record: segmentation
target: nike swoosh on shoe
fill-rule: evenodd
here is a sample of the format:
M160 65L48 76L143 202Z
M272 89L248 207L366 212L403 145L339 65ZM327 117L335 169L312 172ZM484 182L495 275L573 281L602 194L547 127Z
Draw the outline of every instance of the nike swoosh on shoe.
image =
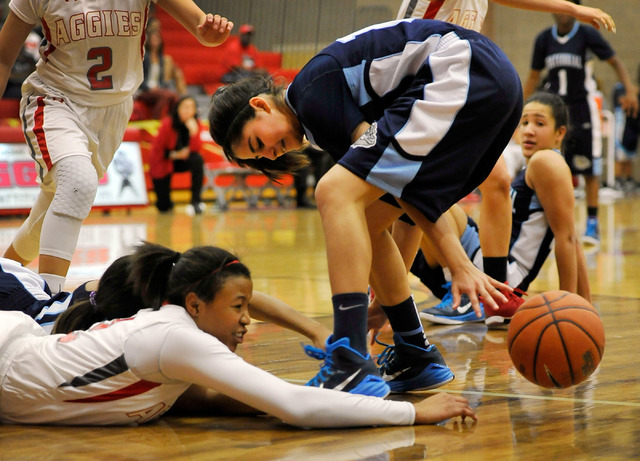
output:
M382 377L383 380L388 381L392 380L409 370L412 368L408 367L392 374L388 374L385 372L383 372Z
M350 382L354 380L359 373L360 373L361 369L357 369L353 374L348 377L341 383L334 387L333 389L339 391L343 390Z

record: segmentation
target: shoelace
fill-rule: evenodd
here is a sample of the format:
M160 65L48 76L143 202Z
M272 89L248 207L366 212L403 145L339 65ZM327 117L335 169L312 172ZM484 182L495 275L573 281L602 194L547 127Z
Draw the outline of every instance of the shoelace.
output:
M395 356L395 345L384 343L378 340L379 332L374 338L375 342L380 345L385 346L385 349L379 354L378 354L376 363L381 366L388 364L390 365L394 360Z
M312 358L319 360L324 360L324 363L320 369L318 373L312 380L307 383L308 386L318 387L318 385L324 382L329 376L331 374L329 370L333 367L333 362L331 358L331 354L328 354L323 350L310 345L304 345L303 348L305 353Z

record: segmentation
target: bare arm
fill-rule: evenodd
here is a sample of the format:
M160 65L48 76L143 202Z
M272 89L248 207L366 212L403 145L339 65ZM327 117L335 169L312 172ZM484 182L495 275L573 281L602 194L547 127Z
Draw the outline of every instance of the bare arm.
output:
M491 278L475 267L466 254L457 235L449 224L445 215L441 216L434 224L413 207L404 201L400 201L402 207L415 222L419 224L426 236L440 252L447 266L451 270L453 303L454 308L459 305L461 293L467 294L477 315L481 315L478 296L482 297L485 308L498 309L495 299L506 302L506 297L498 290L513 291L510 287Z
M593 8L575 4L571 2L563 0L492 0L496 3L512 7L528 10L570 15L582 22L590 24L597 29L603 28L609 31L616 32L615 24L610 15L597 8Z
M169 79L174 81L175 86L178 94L183 95L187 95L187 85L182 70L171 56L165 54L164 58L165 60L165 64L169 69ZM166 64L170 62L170 64Z
M181 24L187 30L191 33L205 46L217 46L224 42L228 37L233 27L233 23L220 15L206 14L191 0L159 0L158 5L165 10Z
M577 239L574 221L574 196L570 170L564 159L554 151L544 150L536 153L529 162L526 174L526 182L536 193L544 210L547 221L554 235L556 261L559 278L559 289L578 294L578 257L576 250Z
M266 321L297 332L307 337L313 342L315 347L324 349L326 340L332 333L325 327L317 321L305 316L284 302L264 293L254 291L249 307L251 317L257 320Z
M624 95L620 99L621 105L627 114L631 116L636 117L638 113L638 87L633 84L626 68L620 59L615 55L606 61L614 68L619 80L619 81L623 83L626 91Z
M10 10L7 18L0 32L0 96L4 93L12 68L28 35L34 26L25 22L20 19Z
M534 93L539 84L540 79L541 71L531 69L528 76L526 81L523 87L523 96L524 102Z

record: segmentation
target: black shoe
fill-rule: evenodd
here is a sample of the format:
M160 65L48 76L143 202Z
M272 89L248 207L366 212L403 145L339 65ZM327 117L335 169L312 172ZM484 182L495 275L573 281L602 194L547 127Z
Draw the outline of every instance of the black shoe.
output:
M424 348L405 343L399 335L393 334L394 346L376 341L380 344L385 345L386 349L379 355L377 363L381 365L380 372L382 377L389 385L392 392L405 392L431 389L436 388L448 383L454 379L454 374L446 364L442 356L435 345L431 344Z

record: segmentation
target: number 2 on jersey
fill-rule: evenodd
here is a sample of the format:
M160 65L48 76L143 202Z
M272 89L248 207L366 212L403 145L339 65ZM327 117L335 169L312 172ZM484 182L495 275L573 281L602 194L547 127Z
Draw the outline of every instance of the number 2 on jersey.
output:
M90 67L87 73L87 77L89 81L92 90L98 90L113 89L112 75L108 75L98 76L99 73L107 71L111 68L113 63L112 58L112 50L108 47L96 47L89 50L87 54L87 58L89 61L98 60L98 63Z

